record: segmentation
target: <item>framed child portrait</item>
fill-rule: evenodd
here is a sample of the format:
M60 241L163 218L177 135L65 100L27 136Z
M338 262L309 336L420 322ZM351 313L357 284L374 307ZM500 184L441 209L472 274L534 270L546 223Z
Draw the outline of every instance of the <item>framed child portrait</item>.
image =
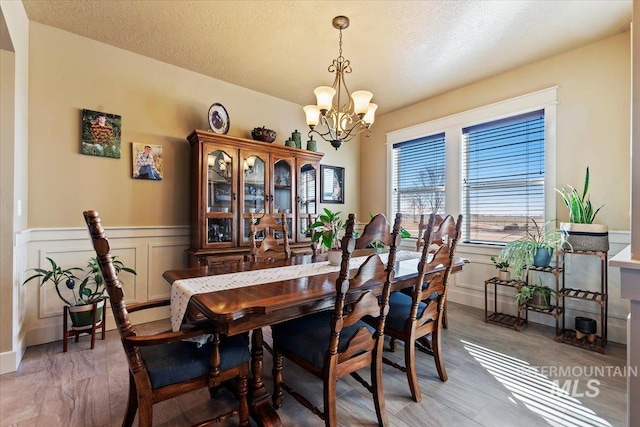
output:
M132 145L132 157L133 161L132 168L132 177L136 179L159 180L163 180L163 164L162 145L157 145L133 142Z
M82 146L81 150L82 154L106 157L117 158L121 158L121 116L107 113L84 109L82 112Z

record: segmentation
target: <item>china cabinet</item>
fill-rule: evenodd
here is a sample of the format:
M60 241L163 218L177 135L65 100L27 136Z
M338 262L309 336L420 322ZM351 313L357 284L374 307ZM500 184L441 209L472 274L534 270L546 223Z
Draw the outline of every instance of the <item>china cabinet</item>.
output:
M319 164L324 154L290 147L223 135L201 130L194 130L187 138L191 146L191 156L192 228L191 247L188 251L190 266L203 265L240 260L249 252L250 240L250 215L284 213L289 231L289 239L293 252L298 253L310 248L310 219L317 215L319 198Z

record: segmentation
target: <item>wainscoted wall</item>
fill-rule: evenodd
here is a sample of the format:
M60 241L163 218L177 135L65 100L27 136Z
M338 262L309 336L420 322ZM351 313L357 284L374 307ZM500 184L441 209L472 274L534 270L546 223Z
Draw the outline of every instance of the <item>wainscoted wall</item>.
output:
M170 285L161 277L165 270L187 267L187 260L183 250L189 248L189 226L165 227L126 227L110 228L104 223L112 253L127 266L136 270L137 274L124 273L119 277L122 281L127 303L131 303L170 297ZM22 281L34 272L24 270L39 267L50 269L47 257L54 259L63 268L75 266L85 267L94 253L86 229L70 228L59 228L55 229L32 229L20 234L19 239L26 246L27 261L24 267ZM62 339L63 327L62 309L63 305L56 293L54 286L50 283L40 287L34 281L22 287L22 307L25 311L20 337L24 337L24 346L30 346ZM168 318L169 314L168 306L143 314L135 314L134 321L136 323ZM107 309L107 329L115 328L111 311ZM70 291L62 284L62 292L70 297Z
M489 256L498 254L500 250L484 246L458 244L456 255L467 258L472 262L460 273L454 275L454 280L448 295L449 300L463 304L484 309L484 281L496 275L496 270ZM626 321L629 311L629 301L620 298L620 269L608 266L608 339L613 342L626 343ZM569 255L566 259L566 281L568 287L600 290L600 261L598 257L582 255ZM595 303L567 299L566 323L568 328L573 328L575 316L586 316L600 321L600 306ZM516 309L513 290L498 286L498 311L515 315ZM630 232L610 231L610 249L608 253L609 259L626 247L630 241ZM531 312L528 321L555 327L554 317ZM539 275L545 284L551 287L555 286L553 274L544 273ZM493 305L492 291L489 296L489 305L491 312ZM522 331L513 333L526 333L526 326ZM449 318L450 325L456 320ZM495 324L496 328L502 327Z
M187 261L184 251L189 245L189 227L124 227L110 228L105 224L112 251L120 260L137 271L137 277L127 273L122 275L127 303L137 302L170 297L170 286L161 276L166 270L186 267ZM27 255L25 269L47 266L46 257L51 257L63 267L85 266L93 252L86 230L81 228L58 228L54 229L33 229L20 234L20 243L25 244ZM50 342L62 339L62 305L51 284L39 288L34 282L22 288L21 310L25 310L25 321L22 325L20 337L24 337L24 347ZM455 275L449 293L449 300L474 307L484 308L484 280L494 276L496 271L489 257L498 253L498 249L460 244L456 254L471 261L462 272ZM610 341L626 343L626 320L629 310L628 301L620 298L620 276L618 268L609 268L609 319L608 332ZM599 288L599 261L597 257L583 256L568 256L567 261L566 285L595 289ZM599 319L599 306L594 303L573 302L567 313L567 325L572 328L574 316L579 315ZM508 289L498 289L498 310L515 314L516 308L512 291ZM629 232L610 232L610 258L629 244ZM169 308L159 308L144 317L134 317L135 324L169 317ZM530 313L529 321L554 326L553 317ZM107 329L115 328L110 310L107 310ZM553 286L553 276L547 273L543 278L544 283ZM402 247L410 250L414 248L412 240L406 240ZM30 271L24 273L22 280L30 275ZM449 322L455 324L455 318L450 318ZM526 326L522 332L512 332L526 334Z

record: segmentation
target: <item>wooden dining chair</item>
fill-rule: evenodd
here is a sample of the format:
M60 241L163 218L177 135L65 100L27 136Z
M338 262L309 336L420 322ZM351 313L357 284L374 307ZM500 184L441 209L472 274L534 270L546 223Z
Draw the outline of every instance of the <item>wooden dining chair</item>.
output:
M285 214L275 215L264 214L258 217L251 213L250 216L250 239L251 247L248 261L256 261L268 259L287 259L291 257L292 253L289 243L288 230ZM261 233L264 237L260 240L257 235ZM276 233L281 234L283 238L277 238Z
M350 277L349 262L356 243L353 234L355 216L350 214L347 223L345 236L342 240L342 262L336 284L335 305L332 310L314 314L272 326L274 355L273 377L274 381L273 406L279 409L283 402L283 390L288 392L299 402L323 419L326 426L337 426L336 399L336 383L342 377L350 375L372 392L378 424L382 426L388 425L382 381L382 365L383 333L390 287L394 272L396 250L400 240L401 215L397 216L392 230L384 218L375 218L363 234L367 239L373 236L389 246L388 262L384 263L379 255L375 254L369 256L354 276ZM323 412L308 400L290 388L283 380L283 356L315 375L323 381ZM367 384L355 371L370 366L372 385ZM376 320L373 327L363 321L366 316ZM375 289L381 294L380 299L376 296Z
M418 236L416 242L416 249L419 253L424 246L424 234L427 227L427 223L425 223L425 216L423 213L420 217L420 221L418 227ZM448 325L447 306L445 301L443 312L443 317L442 326L444 329L448 329ZM434 222L434 226L438 227L443 220L443 216L436 214ZM447 232L451 233L454 231L448 228ZM437 246L434 246L431 251L433 253L433 248L437 249ZM455 222L453 222L453 226L455 230ZM393 342L390 346L394 347Z
M129 367L129 392L127 406L122 426L131 426L138 411L138 426L151 426L153 421L153 404L205 387L212 389L229 380L236 380L239 408L197 425L201 426L239 415L239 426L249 426L249 413L247 397L250 354L246 337L242 336L228 337L219 335L211 323L185 325L184 329L177 332L163 332L152 335L139 335L130 320L129 313L152 308L169 305L169 299L127 305L124 300L124 293L112 261L109 242L105 236L97 211L85 211L84 216L110 300L115 322L119 331ZM187 340L203 336L210 333L211 341L201 345Z
M411 296L401 291L392 293L389 299L389 311L384 333L392 338L404 342L404 367L383 357L384 362L406 373L413 401L421 401L421 392L418 384L414 350L420 350L434 357L439 377L443 382L448 380L442 353L441 332L449 279L453 265L455 251L460 235L462 220L462 214L455 220L450 214L442 220L439 226L435 226L436 214L431 214L424 235L424 244L418 268L418 276L412 288ZM453 223L454 233L449 232Z

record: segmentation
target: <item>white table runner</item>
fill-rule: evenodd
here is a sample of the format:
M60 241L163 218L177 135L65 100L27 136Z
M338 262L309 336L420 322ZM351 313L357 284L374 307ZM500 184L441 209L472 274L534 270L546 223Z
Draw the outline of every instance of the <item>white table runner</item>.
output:
M217 275L178 280L172 284L171 301L171 323L174 331L179 331L190 298L193 294L220 291L295 279L299 278L325 274L338 271L340 267L330 265L327 261L323 262L271 268ZM418 252L404 251L397 251L396 256L396 261L400 261L418 258L422 255ZM349 269L355 269L362 265L368 257L364 256L350 259ZM378 255L385 264L388 259L388 253Z

